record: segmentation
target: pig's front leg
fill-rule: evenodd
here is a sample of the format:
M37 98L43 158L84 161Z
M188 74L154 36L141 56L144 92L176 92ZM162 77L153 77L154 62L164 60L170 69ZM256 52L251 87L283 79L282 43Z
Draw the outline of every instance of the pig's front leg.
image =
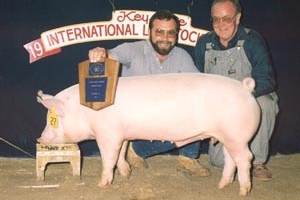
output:
M110 185L112 183L114 174L114 168L117 162L119 153L122 145L123 141L114 137L107 133L105 133L101 135L102 137L99 136L96 138L98 146L99 147L102 159L102 172L100 181L98 185L98 186L102 187Z
M124 141L122 145L121 152L120 150L119 158L117 164L118 169L121 175L128 178L130 177L131 173L130 165L128 163L125 158L126 153L128 144L128 141Z

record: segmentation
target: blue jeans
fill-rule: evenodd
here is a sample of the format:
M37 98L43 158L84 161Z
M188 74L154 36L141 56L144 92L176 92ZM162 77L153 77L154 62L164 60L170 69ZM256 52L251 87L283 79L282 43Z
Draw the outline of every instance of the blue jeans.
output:
M145 158L162 153L164 153L178 148L176 145L167 141L166 142L156 141L152 141L154 142L140 140L138 141L134 141L133 144L132 144L136 154L144 158ZM195 159L199 157L200 143L200 141L195 141L197 142L191 143L189 144L179 148L179 155Z

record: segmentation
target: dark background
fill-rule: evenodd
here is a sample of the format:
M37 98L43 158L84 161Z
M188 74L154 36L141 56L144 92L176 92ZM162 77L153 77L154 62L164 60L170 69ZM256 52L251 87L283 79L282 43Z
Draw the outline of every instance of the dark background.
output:
M112 7L109 0L88 0L84 1L64 0L48 0L43 1L33 0L20 0L12 1L0 0L0 84L0 137L12 143L30 153L35 155L35 139L39 137L46 123L46 109L40 104L36 102L36 93L40 89L49 94L54 94L78 82L77 63L87 59L88 50L97 46L102 46L106 48L110 48L125 41L92 42L63 47L61 53L40 60L30 64L27 51L22 46L27 43L39 38L42 32L63 26L94 21L106 21L111 19L112 13ZM300 153L300 108L299 104L300 100L300 57L299 38L300 34L299 27L299 0L241 0L243 11L242 25L258 30L263 36L269 47L278 83L277 90L280 100L279 104L280 110L271 143L270 153L273 155L277 153L285 154ZM210 17L210 10L211 0L114 0L116 9L148 10L169 9L178 14L190 15L192 19L192 26L204 29L211 30ZM0 156L13 157L26 156L25 154L0 140ZM80 145L84 155L95 155L99 153L95 142L85 142ZM184 46L192 55L194 48Z

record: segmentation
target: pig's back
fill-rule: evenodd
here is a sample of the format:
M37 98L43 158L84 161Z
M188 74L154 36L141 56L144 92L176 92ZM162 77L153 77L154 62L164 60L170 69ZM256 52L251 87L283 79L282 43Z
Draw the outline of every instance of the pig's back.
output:
M142 131L151 134L158 134L157 137L161 136L161 132L169 132L174 134L174 141L184 133L189 132L192 136L202 128L203 132L210 131L221 127L216 127L216 123L228 123L223 120L230 116L234 120L236 113L240 113L241 106L246 112L250 111L252 106L256 106L256 102L251 96L250 92L243 88L241 82L221 76L196 73L189 73L185 74L167 74L150 76L130 77L119 78L118 86L114 108L119 111L118 116L125 121L126 126L130 129L131 134L136 132L137 136ZM237 119L242 116L236 116Z

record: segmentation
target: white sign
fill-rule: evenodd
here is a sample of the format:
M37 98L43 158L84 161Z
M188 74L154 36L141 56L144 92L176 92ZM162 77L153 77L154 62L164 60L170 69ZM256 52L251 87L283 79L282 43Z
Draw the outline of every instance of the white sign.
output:
M149 37L148 33L149 21L154 12L155 11L126 10L117 10L112 13L112 21L107 21L93 22L66 26L46 31L41 34L41 38L33 41L25 45L24 46L30 55L30 63L50 55L60 52L60 48L66 46L81 43L95 41L113 40L132 39L146 39ZM195 46L196 43L199 37L208 32L206 30L195 28L191 26L191 20L190 16L175 14L180 20L180 29L178 43L191 46Z

